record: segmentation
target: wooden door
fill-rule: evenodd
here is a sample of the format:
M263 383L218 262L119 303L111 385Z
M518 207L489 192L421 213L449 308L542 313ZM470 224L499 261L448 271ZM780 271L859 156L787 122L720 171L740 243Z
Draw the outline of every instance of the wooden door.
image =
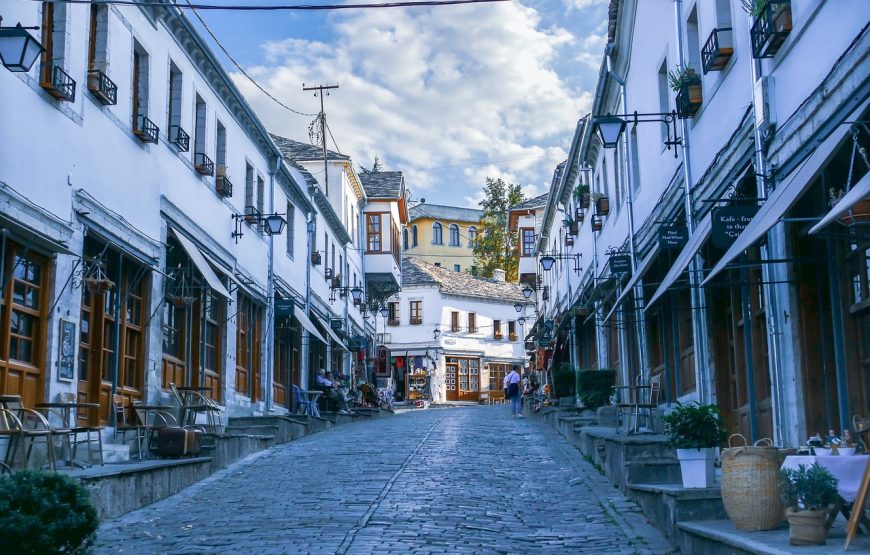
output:
M473 358L460 358L459 361L457 379L457 396L459 401L479 401L480 380L479 359Z
M458 384L458 377L459 369L458 362L448 362L446 365L446 373L445 377L446 387L446 401L456 401L459 399L457 386Z
M187 380L186 351L185 345L187 333L187 316L188 310L185 306L175 304L167 298L164 302L163 310L162 335L162 380L164 389L168 389L171 382L181 386L189 385Z
M47 327L48 281L50 266L49 259L26 250L13 242L8 242L3 262L4 271L3 280L9 275L8 282L0 297L0 382L3 394L20 395L25 406L33 407L35 403L43 401L43 394L45 378L45 342Z

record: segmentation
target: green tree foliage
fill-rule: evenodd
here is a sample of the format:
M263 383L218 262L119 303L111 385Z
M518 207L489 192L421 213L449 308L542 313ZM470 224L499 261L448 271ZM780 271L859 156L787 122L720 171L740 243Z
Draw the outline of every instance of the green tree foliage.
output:
M483 190L485 198L479 203L484 212L481 221L481 226L474 247L475 262L480 276L492 277L494 269L502 269L506 271L506 280L516 282L518 269L517 233L507 231L508 208L525 200L520 185L507 183L500 178L496 179L487 177Z

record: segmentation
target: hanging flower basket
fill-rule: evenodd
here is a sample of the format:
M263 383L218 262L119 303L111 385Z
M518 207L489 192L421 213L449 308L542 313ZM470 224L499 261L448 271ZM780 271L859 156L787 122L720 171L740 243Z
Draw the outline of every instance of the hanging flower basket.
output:
M84 281L90 293L95 294L101 294L113 288L115 284L107 278L103 277L94 277L90 278L85 278Z
M196 300L195 297L170 295L166 299L174 306L180 308L186 307L191 305Z
M840 216L838 220L842 225L849 226L861 223L866 223L870 222L870 196L858 202L850 208L847 212Z

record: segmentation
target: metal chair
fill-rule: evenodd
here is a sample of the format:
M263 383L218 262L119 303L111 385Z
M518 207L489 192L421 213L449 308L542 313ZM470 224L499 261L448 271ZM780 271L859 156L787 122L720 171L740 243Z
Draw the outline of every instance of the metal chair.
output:
M144 427L144 434L147 435L147 444L146 446L149 451L155 447L154 443L159 429L169 427L178 427L178 422L173 414L167 411L150 409L143 408L143 401L134 400L132 403L132 408L139 426ZM149 416L151 416L151 422L149 422Z
M26 469L30 459L34 443L38 439L45 439L49 468L56 471L56 460L53 441L54 436L62 434L64 430L52 430L47 421L41 414L34 410L20 407L20 396L0 396L0 437L8 437L9 441L4 459L3 465L9 467L14 466L19 444L24 448L25 441L29 440L26 449L23 464ZM13 409L9 404L19 407Z
M300 414L300 409L302 409L301 414L306 415L311 414L311 402L305 398L300 389L297 385L293 384L292 387L292 391L294 407L294 414Z
M92 446L96 442L97 453L99 457L99 465L104 465L102 450L102 427L87 425L79 426L72 422L64 422L63 426L68 426L70 431L69 442L70 440L70 465L76 460L76 454L78 446L83 444L87 445L88 453L88 464L92 464L93 458L93 451ZM58 394L59 401L66 403L73 403L77 402L77 394L73 392L63 392ZM83 434L84 438L80 438Z
M196 419L199 414L205 414L208 427L211 432L216 433L220 433L221 429L220 418L215 416L220 414L220 409L216 403L210 399L195 391L186 390L182 391L174 383L170 383L170 388L173 396L180 407L180 413L178 421L182 426L196 426Z
M116 438L120 439L121 444L126 444L129 440L127 435L132 434L137 446L138 459L143 459L145 444L148 438L148 427L140 424L134 423L135 413L128 413L127 399L123 395L113 394L113 409L115 417L115 422L114 429Z
M636 385L617 387L613 389L623 390L627 392L625 401L617 403L620 419L626 414L630 417L629 422L633 421L633 432L631 424L628 425L628 433L639 434L639 421L642 411L646 411L647 424L649 425L652 417L652 413L658 406L661 389L661 373L650 377L647 384L642 384L642 378L638 376Z

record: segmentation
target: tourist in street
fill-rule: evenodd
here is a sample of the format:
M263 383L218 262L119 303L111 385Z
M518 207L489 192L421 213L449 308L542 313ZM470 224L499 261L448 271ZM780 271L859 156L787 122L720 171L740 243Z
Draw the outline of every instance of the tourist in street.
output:
M514 364L510 373L505 376L503 383L506 393L506 398L510 400L511 406L511 411L513 418L523 418L522 411L522 397L520 387L521 377L519 373L520 368L518 364Z
M325 397L333 401L337 404L339 414L348 414L348 408L347 403L343 395L340 394L338 384L330 379L332 375L324 370L322 367L318 372L316 379L317 388L323 391Z

